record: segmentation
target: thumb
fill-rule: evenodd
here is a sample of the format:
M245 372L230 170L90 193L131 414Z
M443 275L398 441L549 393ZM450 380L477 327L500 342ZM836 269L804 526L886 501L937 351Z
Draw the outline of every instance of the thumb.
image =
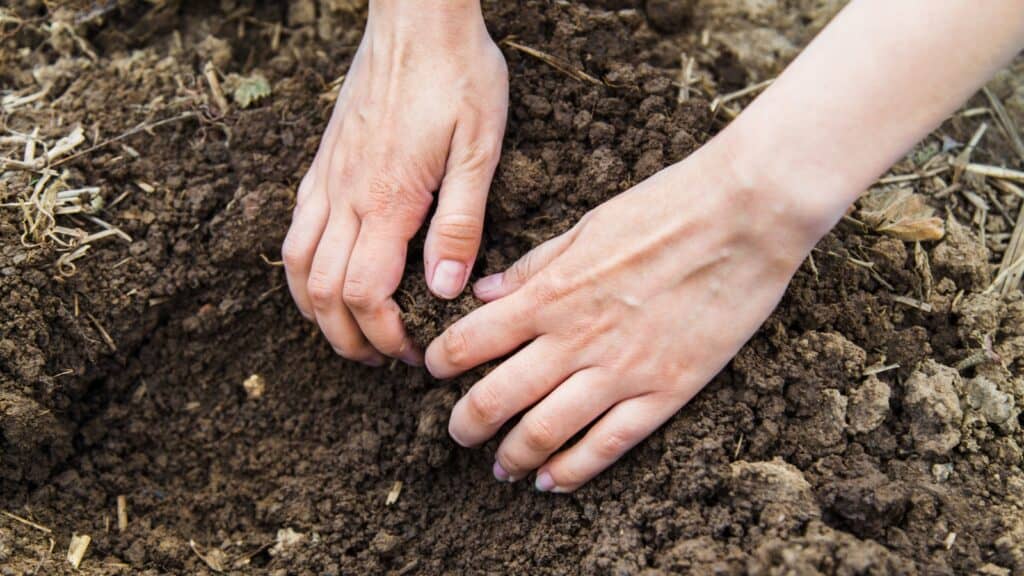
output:
M437 209L430 224L424 247L425 270L428 287L437 296L446 299L454 299L464 290L481 242L487 194L500 154L501 134L481 136L471 129L461 130L457 127L453 136L447 171L441 186Z

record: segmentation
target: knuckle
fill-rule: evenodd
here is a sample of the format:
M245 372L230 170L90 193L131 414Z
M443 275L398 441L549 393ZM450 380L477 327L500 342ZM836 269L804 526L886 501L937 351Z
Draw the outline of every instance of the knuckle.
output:
M403 184L403 179L383 173L371 178L367 187L364 201L357 203L358 212L364 217L378 217L383 220L390 220L397 216L401 216L411 213L419 214L428 208L432 200L432 195L429 191L425 193L423 186Z
M599 437L595 450L599 457L606 459L613 459L619 457L632 446L636 435L633 431L621 429L606 432Z
M468 329L458 324L454 324L444 333L442 342L445 355L448 361L453 365L459 367L465 367L469 358L469 341Z
M534 284L532 291L533 297L537 304L544 306L549 306L558 302L563 299L570 289L570 284L568 280L560 274L549 273Z
M529 276L533 261L535 257L532 252L529 252L518 260L505 272L504 277L508 282L515 286L523 284Z
M447 244L459 246L474 246L482 234L483 224L479 217L467 214L452 213L436 216L432 224L432 229L439 239Z
M391 178L376 176L370 180L367 190L367 203L365 207L366 213L371 214L379 214L386 215L394 206L399 187L394 184Z
M313 188L315 163L305 174L296 190L295 205L298 206L304 203L311 193Z
M377 300L373 290L369 283L365 281L358 275L350 274L345 279L342 290L342 298L346 305L351 309L359 311L366 311L372 309Z
M569 461L571 459L563 459L563 460L551 466L549 472L555 481L556 485L563 487L575 487L587 481L589 477L584 470L580 468L578 464Z
M500 155L501 145L501 138L488 134L487 137L481 137L466 146L461 155L459 163L460 168L472 172L480 172L492 169Z
M301 268L308 260L308 253L307 249L296 241L293 236L289 235L284 241L281 248L281 254L282 260L286 268L290 268L294 269Z
M526 446L532 451L542 453L547 453L551 452L557 448L559 443L551 421L544 417L533 417L524 420L523 440Z
M374 356L374 350L367 342L360 332L353 330L345 330L340 333L334 334L328 339L332 348L338 355L350 360L357 361L364 361L369 359Z
M518 477L520 473L525 472L533 468L528 458L522 453L516 450L504 448L506 449L499 449L497 459L504 469L510 473L514 477Z
M311 301L316 309L323 309L328 307L334 303L339 301L341 295L338 283L330 276L321 270L314 269L310 273L307 283L307 292Z
M502 416L502 406L500 400L491 386L482 385L473 388L467 395L466 404L470 417L475 422L490 425L494 425L500 423Z
M350 360L357 361L361 361L368 358L368 352L363 346L354 344L350 342L341 342L337 343L332 343L332 348L338 355Z

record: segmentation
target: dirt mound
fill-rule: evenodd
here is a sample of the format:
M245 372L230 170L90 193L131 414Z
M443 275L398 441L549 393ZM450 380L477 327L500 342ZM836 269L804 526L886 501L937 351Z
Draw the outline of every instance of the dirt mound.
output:
M0 208L0 509L53 530L50 535L9 516L0 516L0 573L71 571L62 556L72 532L93 537L83 568L87 573L236 571L266 573L967 573L1024 573L1024 481L1018 408L1024 400L1024 298L985 294L1013 226L1005 216L977 219L974 205L944 191L949 173L909 184L948 214L945 239L917 246L876 234L852 215L821 242L762 331L695 401L609 472L571 496L537 495L528 485L495 483L489 474L495 443L474 451L458 448L446 436L447 411L476 375L445 384L399 364L375 371L340 360L291 304L277 260L298 180L314 154L336 87L358 44L365 2L338 0L262 3L70 3L56 27L41 3L24 2L0 36L0 79L19 99L44 94L3 113L8 134L29 134L50 146L82 126L81 155L58 166L61 191L100 187L95 211L57 217L58 225L96 232L99 219L131 238L103 237L68 270L53 242L25 247L23 211ZM665 2L596 2L586 5L527 0L485 3L492 35L542 51L598 81L579 81L504 42L512 83L508 133L489 202L484 245L474 276L501 270L535 244L568 228L587 210L691 152L723 125L708 109L708 99L776 71L790 51L760 62L733 41L753 25L798 47L808 34L794 22L821 25L832 3L803 3L784 17L770 7L751 16L719 0L678 13ZM415 336L424 343L476 303L468 294L454 303L439 303L426 292L417 248L397 299ZM966 142L979 119L955 118L897 168L907 174L951 155L940 136ZM210 73L225 86L259 72L272 93L244 110L226 87L227 111L211 89ZM7 170L0 179L0 203L20 203L40 182L33 171ZM965 180L964 186L1016 216L1022 199L985 181ZM975 157L995 164L1018 163L992 129ZM22 158L25 142L2 141L3 156ZM1022 77L1001 78L1000 96L1010 99ZM119 527L118 500L127 504L127 525ZM680 73L693 58L693 77Z

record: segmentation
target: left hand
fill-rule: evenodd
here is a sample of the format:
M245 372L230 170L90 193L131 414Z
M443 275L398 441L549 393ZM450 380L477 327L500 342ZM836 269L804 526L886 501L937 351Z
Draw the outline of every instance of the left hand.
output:
M817 240L839 216L766 185L767 180L737 171L734 155L720 137L680 164L667 169L587 214L573 229L537 247L503 273L478 280L473 291L487 303L453 325L428 347L425 364L435 377L448 378L523 347L472 387L453 409L448 430L461 446L479 445L493 436L508 419L527 410L498 447L493 471L498 480L515 481L537 469L536 488L543 491L569 492L583 485L663 424L717 374L759 327L779 301L790 279ZM594 424L578 444L561 449L568 440L590 424Z

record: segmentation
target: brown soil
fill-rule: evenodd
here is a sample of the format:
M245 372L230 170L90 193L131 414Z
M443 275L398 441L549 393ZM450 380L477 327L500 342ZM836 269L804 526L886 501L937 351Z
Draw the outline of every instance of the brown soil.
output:
M345 72L360 36L366 1L123 2L20 2L0 31L0 86L22 96L50 86L43 99L2 113L6 134L33 132L50 144L80 123L88 140L81 150L147 122L190 115L81 155L62 165L69 187L99 186L107 206L98 214L133 238L100 240L69 276L54 265L63 253L51 245L24 247L20 210L0 207L0 510L52 529L47 533L0 513L0 574L71 572L64 555L73 532L93 537L81 570L89 574L134 571L152 573L503 573L1024 574L1024 481L1019 404L1024 403L1024 297L986 295L1022 199L983 180L965 178L961 187L993 206L985 219L962 193L940 194L951 174L909 183L948 219L945 239L920 246L873 233L851 218L822 241L765 327L699 398L613 469L571 496L538 495L527 484L501 485L490 477L494 443L480 450L459 449L445 435L448 409L480 372L444 384L402 364L376 371L339 360L291 304L277 260L297 182L312 157L330 110L331 82ZM568 228L583 212L693 151L723 124L708 112L707 98L771 77L827 19L839 2L679 2L607 0L586 5L523 0L485 3L492 34L544 51L605 82L584 83L505 45L512 80L508 134L490 199L486 237L475 275L501 270L533 245ZM470 295L450 304L433 300L424 288L418 249L397 297L415 336L424 343L475 303ZM202 71L208 61L225 75L263 73L273 94L248 109L219 110ZM984 118L957 116L895 168L901 174L921 169L951 139L964 143ZM1020 65L991 84L1019 123L1024 117L1024 71ZM1004 135L992 126L973 159L1020 168ZM0 203L14 203L37 179L29 172L8 169L0 179ZM697 59L693 98L678 104L681 52ZM118 530L117 496L128 502L128 529ZM257 374L265 384L263 395L248 394L243 382ZM925 302L928 312L893 299L895 294ZM20 158L24 147L2 144L2 156ZM61 225L91 227L81 217L61 216Z

